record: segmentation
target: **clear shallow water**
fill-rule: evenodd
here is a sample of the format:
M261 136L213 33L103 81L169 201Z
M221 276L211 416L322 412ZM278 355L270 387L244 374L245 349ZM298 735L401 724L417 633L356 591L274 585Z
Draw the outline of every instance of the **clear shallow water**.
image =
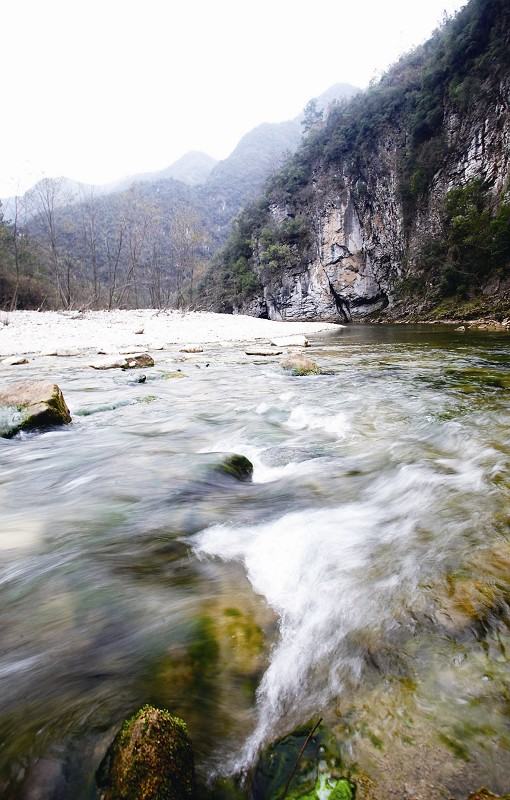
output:
M159 353L144 385L135 384L135 373L93 372L83 359L50 358L4 372L7 377L53 377L63 390L75 422L70 428L0 442L0 599L3 617L0 632L0 787L5 797L94 797L93 774L119 722L144 701L167 705L188 720L202 772L244 769L253 762L261 746L320 712L328 720L345 762L355 761L384 785L388 771L399 798L405 786L428 786L430 797L461 797L481 782L501 791L510 787L510 697L504 600L510 492L509 338L490 334L460 334L435 328L357 326L333 336L316 337L309 352L331 374L296 379L282 372L278 363L244 357L242 347L211 348L180 363L178 353ZM253 484L239 483L216 471L217 453L234 451L248 456L255 465ZM488 613L470 613L473 600L472 577L479 581ZM504 598L488 599L486 583ZM494 547L503 566L494 573Z

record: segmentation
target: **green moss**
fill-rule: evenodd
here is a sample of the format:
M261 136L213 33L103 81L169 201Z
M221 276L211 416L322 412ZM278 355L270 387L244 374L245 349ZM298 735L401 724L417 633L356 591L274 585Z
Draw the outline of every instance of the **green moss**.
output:
M240 481L246 482L251 480L253 473L253 464L244 455L235 454L226 457L217 467L219 471L235 478Z
M315 785L312 791L306 792L295 791L287 795L288 800L354 800L355 794L355 787L350 781L344 778L338 779L331 778L325 775L321 775L317 780Z

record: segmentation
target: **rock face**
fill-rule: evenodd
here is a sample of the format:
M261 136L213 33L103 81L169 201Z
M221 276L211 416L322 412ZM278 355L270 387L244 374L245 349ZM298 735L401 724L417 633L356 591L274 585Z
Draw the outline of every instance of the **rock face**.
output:
M184 722L167 711L149 706L145 706L126 722L115 738L98 770L97 777L101 800L188 800L192 797L194 780L192 748Z
M402 298L403 286L414 286L419 279L422 305L441 284L432 262L441 258L429 246L443 234L445 197L450 190L477 179L487 193L488 208L496 209L501 202L508 202L508 180L510 169L510 72L506 55L492 63L483 48L489 45L479 44L477 70L484 56L492 65L486 73L478 72L475 82L467 59L456 73L452 67L443 84L435 73L435 102L420 86L423 77L412 76L417 62L421 68L420 76L434 70L434 39L420 52L391 71L376 89L367 93L365 107L355 101L343 116L335 111L297 155L261 199L262 212L255 210L243 229L251 232L250 255L244 259L254 277L252 295L234 304L234 311L285 320L349 321L386 310ZM469 3L459 16L454 33L459 39L476 27L485 34L488 30L502 42L508 41L509 11L503 0ZM491 292L489 282L478 284L478 294L486 293L488 305L500 291L510 296L510 284L501 263ZM432 110L423 125L415 123L420 111L412 105L417 95L421 104L435 104L433 125ZM476 88L461 101L454 95L453 87L465 91L474 84ZM445 47L456 47L448 38ZM426 264L426 276L420 269Z
M510 94L510 80L502 81L490 108L480 108L474 118L461 120L452 108L445 112L444 127L449 157L433 178L430 190L410 228L406 227L399 185L400 157L407 132L404 128L381 136L369 161L364 164L341 163L328 172L319 167L313 178L314 197L296 208L278 204L271 208L271 219L281 224L281 220L300 214L312 220L317 246L299 267L285 268L281 274L263 281L263 296L256 299L264 307L270 320L301 320L350 321L385 309L394 302L396 286L404 274L404 265L417 254L426 240L438 234L441 209L447 191L454 186L463 185L471 177L478 177L489 184L495 196L500 191L509 173L510 151L510 114L505 112Z
M0 407L3 407L4 414L0 418L0 435L8 438L13 436L21 430L52 427L70 423L71 419L70 413L60 389L57 385L47 382L27 381L11 385L0 394Z

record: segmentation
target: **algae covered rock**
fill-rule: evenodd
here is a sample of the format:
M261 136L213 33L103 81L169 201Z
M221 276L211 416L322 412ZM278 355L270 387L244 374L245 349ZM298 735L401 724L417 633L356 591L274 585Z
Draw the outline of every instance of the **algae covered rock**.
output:
M51 427L71 423L71 417L60 388L55 384L42 381L24 381L9 386L0 393L0 436L8 438L13 436L20 431Z
M302 355L296 354L297 355L292 355L282 360L281 365L284 369L289 370L296 376L317 375L321 374L321 369L317 363L310 359Z
M146 705L126 721L110 747L98 771L97 778L101 800L187 800L192 797L194 780L193 754L185 723L165 710Z
M255 770L253 781L253 796L256 800L268 798L280 800L355 800L355 786L345 775L336 740L328 729L320 722L316 725L310 722L275 742L261 754Z
M231 454L233 455L226 456L218 466L218 470L235 478L240 481L249 481L252 479L253 471L253 464L245 456L238 454Z

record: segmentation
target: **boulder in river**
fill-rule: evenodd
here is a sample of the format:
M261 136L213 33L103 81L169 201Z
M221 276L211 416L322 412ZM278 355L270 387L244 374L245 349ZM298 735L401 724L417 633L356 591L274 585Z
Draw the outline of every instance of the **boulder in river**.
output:
M182 348L181 347L180 352L185 353L193 354L194 353L201 353L203 352L203 348L199 346L186 346Z
M98 770L97 777L101 800L187 800L193 796L194 774L192 746L183 721L166 710L147 705L127 720L115 738Z
M125 366L122 369L143 368L150 367L154 366L154 360L148 353L145 353L127 357Z
M219 470L237 479L238 480L246 482L252 480L253 470L253 464L245 456L238 454L231 454L233 455L226 456L218 466Z
M293 375L299 376L312 375L317 375L321 374L321 369L317 363L310 359L300 354L294 354L296 355L291 355L281 361L281 366L285 369L291 371Z
M138 353L130 356L124 356L120 355L112 358L108 358L93 362L88 365L97 370L120 369L146 368L154 366L154 360L148 353Z
M60 388L55 384L43 381L25 381L7 386L0 394L0 406L4 411L0 424L0 435L8 438L13 436L20 431L66 424L71 422L71 417Z

